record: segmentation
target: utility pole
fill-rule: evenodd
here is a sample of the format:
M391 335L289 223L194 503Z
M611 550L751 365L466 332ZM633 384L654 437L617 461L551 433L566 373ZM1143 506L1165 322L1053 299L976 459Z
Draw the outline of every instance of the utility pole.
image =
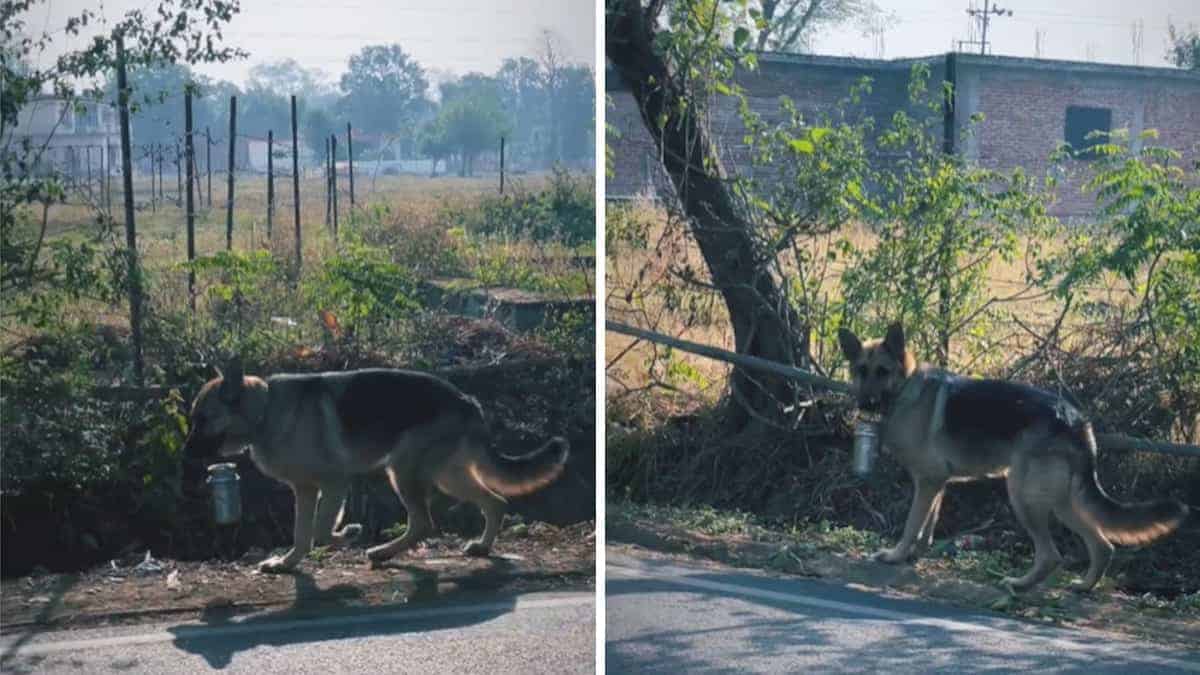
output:
M982 31L980 42L980 55L986 55L988 42L987 39L987 32L991 17L991 15L1012 17L1013 13L1011 9L1003 9L998 6L993 6L989 7L990 0L984 0L984 6L982 10L971 8L966 9L968 15L973 17L981 23Z
M1144 21L1139 18L1132 23L1131 30L1133 60L1135 65L1140 65L1144 31Z

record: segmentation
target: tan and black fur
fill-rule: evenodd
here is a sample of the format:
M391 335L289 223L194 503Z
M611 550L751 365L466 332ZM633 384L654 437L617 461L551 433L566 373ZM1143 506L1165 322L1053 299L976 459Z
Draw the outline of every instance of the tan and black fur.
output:
M259 568L273 573L294 568L314 545L341 544L356 538L362 529L357 523L338 527L351 477L383 469L409 515L404 535L366 551L371 561L382 561L410 548L436 531L429 506L436 489L480 507L486 520L481 538L466 545L466 555L487 555L501 527L507 504L505 497L533 492L554 480L562 471L568 455L567 441L557 436L527 455L512 457L489 453L487 428L479 403L439 377L419 372L385 369L260 377L246 376L236 361L223 375L204 384L193 405L185 455L206 457L237 455L249 447L251 458L264 473L288 484L295 494L294 547L286 555L265 560Z
M931 543L947 482L1004 476L1014 514L1034 540L1034 567L1022 577L1005 579L1015 590L1027 589L1046 579L1062 561L1048 529L1052 515L1084 540L1091 561L1078 590L1088 591L1105 575L1115 544L1146 544L1177 529L1188 515L1188 507L1173 500L1124 505L1110 498L1100 486L1096 472L1096 445L1091 425L1067 400L1048 392L1013 382L964 378L918 363L906 347L902 326L893 323L885 338L863 342L843 328L838 339L849 363L853 389L860 409L882 414L880 437L884 447L909 471L914 483L914 496L901 539L895 547L877 552L877 559L891 563L903 562Z

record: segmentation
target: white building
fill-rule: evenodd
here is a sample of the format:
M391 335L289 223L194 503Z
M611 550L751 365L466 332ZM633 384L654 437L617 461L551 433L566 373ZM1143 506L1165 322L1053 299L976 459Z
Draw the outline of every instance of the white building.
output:
M35 152L44 146L45 150L39 160L41 168L54 169L75 177L87 176L89 166L92 175L100 175L105 170L115 174L120 173L120 136L117 112L112 105L95 102L69 102L56 96L40 95L27 102L18 113L17 123L12 133L12 147L16 147L28 139Z
M274 137L273 150L273 170L276 175L291 175L292 169L292 145L289 131L285 138ZM253 172L266 173L268 166L267 157L268 147L267 138L247 138L247 168ZM299 162L302 170L316 161L303 136L298 136ZM243 165L238 163L240 171Z

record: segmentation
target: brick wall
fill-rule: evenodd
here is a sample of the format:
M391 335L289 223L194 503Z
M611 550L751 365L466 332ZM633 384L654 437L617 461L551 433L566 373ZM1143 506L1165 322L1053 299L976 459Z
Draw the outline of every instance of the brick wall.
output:
M1021 166L1033 176L1044 176L1050 169L1049 154L1065 140L1066 111L1069 105L1111 109L1113 129L1127 128L1133 138L1149 127L1159 129L1160 137L1152 143L1182 151L1186 160L1200 159L1200 78L1174 69L1130 68L1083 64L1059 68L1033 60L1016 59L1000 64L977 58L958 65L959 109L957 116L961 121L977 110L986 116L974 139L961 148L965 155L990 168L1006 169ZM1081 190L1091 170L1087 160L1072 160L1065 165L1053 212L1060 217L1087 217L1095 211L1095 197Z
M955 54L952 72L957 83L955 150L985 166L1000 169L1022 168L1037 177L1050 170L1048 155L1063 141L1067 106L1086 106L1112 109L1112 128L1128 127L1134 136L1145 128L1158 128L1160 135L1157 144L1181 150L1188 162L1200 157L1200 75L1170 68L1146 68ZM754 110L768 119L779 119L779 96L789 96L805 116L814 119L822 112L831 112L863 75L873 78L872 90L855 113L873 116L882 127L896 110L908 106L907 85L912 64L922 61L931 68L930 88L935 90L948 73L946 56L890 61L787 55L763 55L759 71L742 75L739 80ZM653 143L643 126L632 97L609 72L608 125L619 133L608 133L613 172L607 179L607 196L621 198L652 193L669 184L656 157ZM743 145L743 128L734 103L727 99L715 106L710 123L728 172L754 175ZM1080 191L1089 166L1087 161L1071 161L1063 177L1052 212L1061 217L1088 217L1096 209L1093 197ZM977 111L986 118L971 137L961 138L967 120ZM930 114L910 108L910 114Z

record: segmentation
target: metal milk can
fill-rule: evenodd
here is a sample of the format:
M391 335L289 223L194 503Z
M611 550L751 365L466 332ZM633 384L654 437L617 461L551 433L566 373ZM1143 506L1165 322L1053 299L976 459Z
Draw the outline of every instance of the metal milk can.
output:
M871 473L878 450L879 444L879 423L861 420L855 425L852 464L853 472L860 478L865 478Z
M208 466L209 475L206 481L211 487L211 497L214 519L217 524L226 525L237 523L241 516L241 504L239 484L240 478L236 471L236 463L219 463Z

